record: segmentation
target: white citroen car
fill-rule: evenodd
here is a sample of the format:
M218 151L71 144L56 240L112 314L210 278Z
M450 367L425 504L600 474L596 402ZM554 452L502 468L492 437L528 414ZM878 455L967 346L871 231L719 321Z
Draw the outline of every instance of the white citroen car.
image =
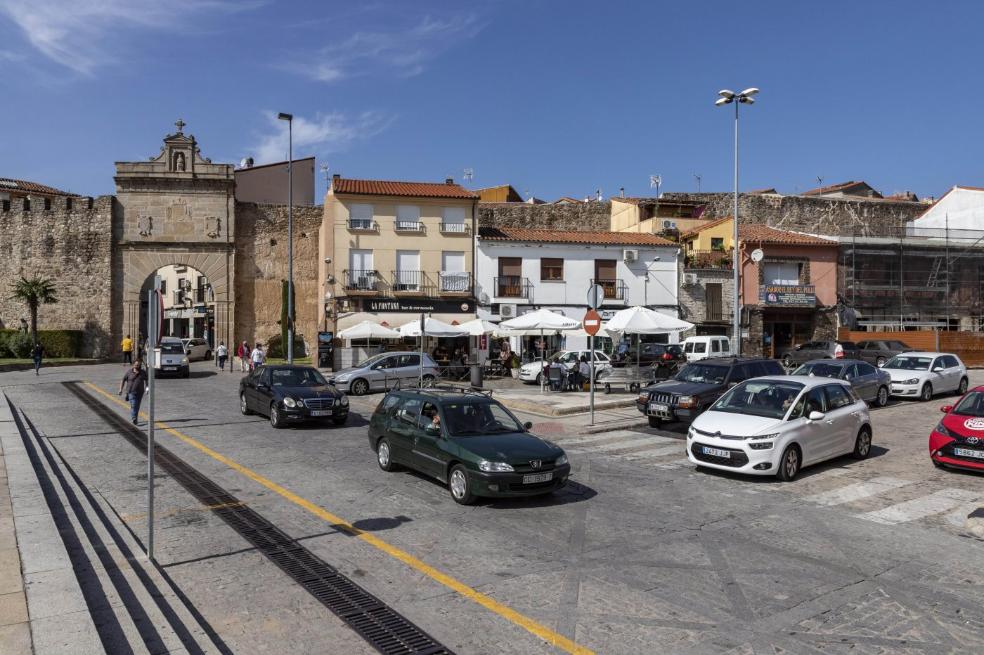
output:
M932 352L908 352L895 355L880 368L891 375L891 395L896 396L918 398L924 401L930 401L935 394L950 392L961 396L967 391L968 385L967 369L961 360L954 354Z
M540 384L543 366L538 356L534 361L523 364L520 368L519 379L525 383L533 383ZM563 350L547 358L548 364L558 360L562 365L570 366L585 356L590 362L591 354L590 350ZM595 366L596 374L610 366L610 357L599 350L595 350Z
M867 404L858 397L847 382L807 376L753 378L735 386L695 419L687 434L687 451L689 460L698 466L758 475L775 475L782 481L792 480L802 467L847 454L863 459L870 454L872 435Z

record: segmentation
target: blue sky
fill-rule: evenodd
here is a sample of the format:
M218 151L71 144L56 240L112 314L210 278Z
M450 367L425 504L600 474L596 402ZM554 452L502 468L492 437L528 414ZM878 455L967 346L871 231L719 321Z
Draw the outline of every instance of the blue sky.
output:
M206 157L235 163L248 154L267 162L287 154L283 125L272 119L279 110L295 113L295 156L313 155L343 176L420 180L460 179L464 168L474 169L473 188L504 183L546 199L592 193L650 195L649 175L662 175L664 192L693 190L699 173L703 190L729 190L732 184L732 113L713 105L719 88L761 87L758 104L742 110L742 189L773 187L787 193L851 179L864 179L886 194L903 190L938 196L953 184L984 185L980 147L984 140L984 87L979 80L979 27L984 24L984 2L549 2L542 0L467 2L366 2L219 0L0 0L1 176L33 180L89 195L113 193L113 161L152 157L177 118L184 118Z

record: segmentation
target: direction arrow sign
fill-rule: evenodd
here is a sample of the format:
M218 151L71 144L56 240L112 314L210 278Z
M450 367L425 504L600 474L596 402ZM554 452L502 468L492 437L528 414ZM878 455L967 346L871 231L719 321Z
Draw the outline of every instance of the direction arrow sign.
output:
M597 334L601 327L601 317L599 313L593 309L591 309L586 312L582 323L584 331L589 335L593 336Z

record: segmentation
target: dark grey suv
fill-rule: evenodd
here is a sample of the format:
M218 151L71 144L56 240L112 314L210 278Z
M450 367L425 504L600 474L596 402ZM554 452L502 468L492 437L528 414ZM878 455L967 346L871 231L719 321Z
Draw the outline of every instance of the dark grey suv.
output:
M895 340L866 340L858 342L858 358L874 365L880 367L891 358L900 353L913 351L914 349L901 341Z
M834 340L825 340L808 342L787 350L781 354L780 359L787 368L816 359L839 359L843 358L858 359L858 346L854 342Z

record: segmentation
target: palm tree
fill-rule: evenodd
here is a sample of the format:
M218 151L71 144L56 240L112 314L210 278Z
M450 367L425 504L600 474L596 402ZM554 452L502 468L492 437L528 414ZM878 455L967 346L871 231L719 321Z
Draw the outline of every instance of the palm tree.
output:
M54 284L52 280L35 275L31 280L23 276L17 281L11 284L14 292L12 298L23 301L29 308L31 319L30 326L32 343L37 343L37 323L39 306L43 304L52 304L57 302Z

